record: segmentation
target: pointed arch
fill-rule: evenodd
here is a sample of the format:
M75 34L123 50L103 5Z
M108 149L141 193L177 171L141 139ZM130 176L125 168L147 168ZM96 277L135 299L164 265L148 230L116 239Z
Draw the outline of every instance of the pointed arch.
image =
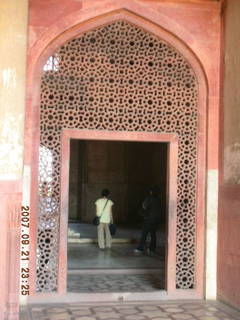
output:
M119 20L124 20L147 32L156 36L170 45L182 55L186 59L193 69L197 79L198 85L198 114L199 118L198 137L198 187L197 194L198 208L196 218L196 225L202 226L204 222L204 209L201 205L204 196L205 176L204 170L205 166L206 134L206 118L207 96L207 82L203 67L197 57L188 46L175 35L144 17L125 9L119 9L94 17L88 19L80 23L75 25L61 33L47 43L47 39L41 39L32 50L35 54L30 68L30 88L33 88L33 82L37 81L38 87L29 98L31 106L31 111L35 113L31 124L36 130L36 137L39 138L39 117L40 85L41 71L46 60L53 52L67 41L92 30ZM202 248L196 255L196 286L195 288L196 296L202 297L203 293L203 234L196 232L196 238L197 247ZM36 186L33 185L32 203L34 203L33 208L37 208ZM38 153L38 146L33 148L34 154L32 158L34 163L38 163L37 159ZM33 181L37 181L37 166L33 167ZM37 217L34 225L31 231L36 234L36 229ZM172 288L171 295L176 291ZM32 265L34 266L33 257L32 258ZM60 254L63 254L60 247ZM32 285L34 282L34 277L32 281ZM50 34L54 32L50 30ZM185 290L184 295L187 293Z

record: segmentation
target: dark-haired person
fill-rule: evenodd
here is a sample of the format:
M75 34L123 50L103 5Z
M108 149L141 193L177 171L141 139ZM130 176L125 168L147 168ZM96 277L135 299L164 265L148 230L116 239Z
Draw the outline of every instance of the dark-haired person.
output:
M138 247L133 251L136 253L143 253L143 252L145 248L146 240L149 233L151 237L150 244L149 248L147 249L148 253L153 254L155 253L156 247L156 231L159 224L161 211L161 204L159 196L160 191L158 187L156 186L155 186L151 188L150 187L149 194L144 201L142 205L145 212L142 232L140 240Z
M111 235L109 229L109 224L114 222L113 221L112 211L113 201L108 198L110 193L108 189L103 189L101 193L101 198L100 198L95 202L96 208L96 215L100 218L100 222L98 226L98 244L100 249L109 248L111 248L111 244L112 240Z

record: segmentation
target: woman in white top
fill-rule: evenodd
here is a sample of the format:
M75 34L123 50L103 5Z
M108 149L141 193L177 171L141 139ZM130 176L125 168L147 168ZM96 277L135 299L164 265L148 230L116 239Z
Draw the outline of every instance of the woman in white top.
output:
M96 215L100 218L100 222L98 226L98 241L99 247L100 249L109 248L111 247L111 239L112 241L111 235L109 229L109 223L113 223L112 210L113 203L108 197L110 193L108 189L104 189L101 193L102 197L98 199L95 203L96 207Z

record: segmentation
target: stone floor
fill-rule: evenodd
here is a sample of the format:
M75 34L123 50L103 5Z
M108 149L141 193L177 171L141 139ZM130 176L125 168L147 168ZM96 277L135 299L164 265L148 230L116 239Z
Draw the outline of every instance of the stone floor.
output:
M72 243L68 245L68 270L95 269L129 269L133 268L138 269L155 268L162 268L164 264L164 247L158 247L156 251L156 255L152 257L147 255L137 255L133 253L134 248L136 248L136 244L113 244L111 249L102 251L98 248L97 244L86 244Z
M69 295L79 294L85 297L87 293L105 294L117 292L131 292L135 294L143 293L144 301L148 292L157 291L164 288L164 242L160 241L158 244L157 254L155 256L141 255L134 255L133 250L137 244L125 244L114 243L111 250L100 251L96 244L72 243L68 244L68 289ZM161 301L155 302L151 301L145 302L94 302L88 303L72 301L82 301L81 299L73 300L70 298L68 303L61 303L55 299L58 303L49 303L51 300L45 303L38 301L21 309L20 320L134 320L240 320L240 313L218 302L194 301ZM84 228L85 235L82 229L82 236L89 236L88 230ZM127 237L129 233L118 235L121 237Z
M151 274L150 273L144 274L100 274L96 275L94 274L88 275L84 274L72 275L68 275L68 292L81 293L95 293L106 292L110 293L119 292L152 292L158 290L164 289L164 278L163 274L158 271Z
M91 239L97 239L97 227L91 224L87 223L69 223L68 225L68 229L69 241L70 239L71 238L76 240L78 239L82 240ZM113 238L113 240L120 239L128 239L133 241L131 242L138 241L141 234L141 228L142 228L141 224L137 226L135 226L117 225L117 231ZM160 226L158 227L157 234L157 241L158 245L162 245L166 242L165 235L165 226Z
M240 313L218 302L194 301L183 301L181 302L159 302L151 303L147 302L135 303L119 303L114 304L110 303L94 304L84 304L76 303L72 304L38 305L31 305L22 310L20 320L116 320L114 319L123 320L240 320Z
M146 254L134 254L133 250L137 246L133 244L113 244L112 249L100 250L96 244L69 244L68 249L68 292L82 293L101 292L152 292L157 290L164 289L164 248L158 247L154 256L150 256Z

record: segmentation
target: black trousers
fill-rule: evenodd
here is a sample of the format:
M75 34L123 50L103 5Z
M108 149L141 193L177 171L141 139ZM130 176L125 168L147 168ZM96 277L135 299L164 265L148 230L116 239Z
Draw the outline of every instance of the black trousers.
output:
M155 224L144 222L142 232L139 244L137 248L138 250L143 251L144 249L148 234L150 233L151 238L150 243L149 250L151 251L155 251L156 247L156 235L157 225Z

